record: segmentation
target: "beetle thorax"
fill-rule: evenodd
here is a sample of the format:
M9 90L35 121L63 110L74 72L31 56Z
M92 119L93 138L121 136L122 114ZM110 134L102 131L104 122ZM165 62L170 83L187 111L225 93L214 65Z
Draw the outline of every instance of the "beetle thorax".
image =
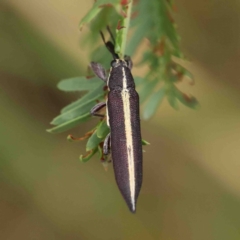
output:
M109 90L119 90L131 88L135 88L135 86L133 78L130 70L128 66L126 61L119 59L117 59L112 61L111 66L112 66L110 70L109 77L107 83Z

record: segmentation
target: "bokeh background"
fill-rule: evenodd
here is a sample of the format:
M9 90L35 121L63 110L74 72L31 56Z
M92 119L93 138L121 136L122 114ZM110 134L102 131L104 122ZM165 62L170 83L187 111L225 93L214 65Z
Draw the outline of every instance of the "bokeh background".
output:
M88 63L88 50L81 48L80 42L81 34L78 30L78 22L92 5L92 1L82 0L1 0L0 5L0 240L47 240L110 239L129 240L135 239L194 240L240 240L240 234L240 100L240 2L236 0L213 0L209 1L175 0L176 6L175 18L182 41L181 48L190 61L183 64L194 74L196 83L193 87L189 85L187 80L180 83L178 87L197 97L201 104L201 110L194 111L182 106L179 111L173 110L165 100L156 115L149 122L142 122L143 137L151 143L144 154L144 181L138 203L138 212L134 216L129 212L115 184L112 166L105 172L97 157L85 164L79 162L78 157L84 151L84 143L70 143L66 141L67 134L72 133L76 136L80 136L95 123L95 119L68 132L56 135L49 134L45 130L50 127L49 123L59 112L61 108L79 97L78 93L66 93L58 91L55 84L61 79L81 75ZM136 66L132 72L142 72Z

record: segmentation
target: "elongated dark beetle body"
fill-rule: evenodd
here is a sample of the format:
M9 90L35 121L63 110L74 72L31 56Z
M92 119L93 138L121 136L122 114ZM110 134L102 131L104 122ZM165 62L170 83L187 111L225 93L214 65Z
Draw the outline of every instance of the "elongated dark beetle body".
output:
M108 85L109 89L107 105L108 121L110 129L112 157L116 180L119 188L129 208L132 212L136 212L136 201L139 194L142 182L142 150L140 126L139 111L139 96L135 89L134 81L130 70L125 61L116 59L112 64L112 68L109 76Z
M142 184L142 150L141 135L139 111L139 96L135 89L135 84L131 72L131 61L127 58L121 60L114 51L113 43L107 42L106 45L112 54L114 59L111 63L111 67L108 79L106 79L108 88L109 89L107 103L106 101L107 123L110 129L110 141L111 151L116 182L131 212L135 213L137 200ZM98 63L91 63L91 66L96 75L105 80L103 69ZM98 114L94 113L101 108L104 104L99 104L99 108L97 107L92 111L93 116ZM108 147L104 146L104 151L106 155ZM104 143L104 145L108 144L108 138ZM105 42L103 35L101 34L104 41Z

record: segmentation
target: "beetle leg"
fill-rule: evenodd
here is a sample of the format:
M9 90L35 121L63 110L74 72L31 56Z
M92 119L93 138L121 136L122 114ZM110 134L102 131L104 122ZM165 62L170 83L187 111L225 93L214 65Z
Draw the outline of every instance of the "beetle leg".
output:
M108 155L109 154L110 146L110 132L105 139L104 141L103 148L103 153L104 155Z
M106 103L105 102L101 102L97 104L90 110L91 115L93 116L104 117L104 115L96 113L98 112L98 111L102 109L102 108L106 106Z
M107 79L106 72L102 65L98 63L94 62L91 62L90 65L91 68L95 74L95 75L101 79L106 82Z

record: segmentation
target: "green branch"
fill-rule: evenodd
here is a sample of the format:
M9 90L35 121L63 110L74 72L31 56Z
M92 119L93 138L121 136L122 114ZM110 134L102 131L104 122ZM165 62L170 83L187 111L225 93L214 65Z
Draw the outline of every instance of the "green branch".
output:
M186 77L192 79L191 73L179 64L173 61L172 55L181 59L183 55L179 47L179 37L176 30L176 26L172 17L173 6L172 1L166 0L138 0L133 6L133 0L96 0L91 8L81 21L79 26L81 30L87 23L90 29L89 33L82 36L82 41L90 46L92 52L89 60L101 63L106 68L110 68L111 57L104 44L98 45L101 39L98 31L104 31L108 25L112 30L116 28L115 35L115 52L122 58L126 54L132 56L144 39L148 39L148 48L143 51L141 55L140 65L147 65L149 69L144 76L134 76L135 82L139 89L140 101L143 106L142 111L142 115L144 119L148 119L154 115L162 101L166 99L174 109L179 109L179 103L191 108L196 109L199 105L195 97L186 95L177 88L177 83L179 84ZM96 104L96 101L104 101L107 92L103 82L92 77L93 73L89 76L77 77L64 80L58 86L60 90L68 92L71 91L85 91L85 95L62 109L61 114L52 120L51 124L55 126L48 130L48 132L55 133L66 131L82 123L91 119L90 109ZM89 160L96 152L105 165L107 159L103 156L102 149L102 143L109 131L106 120L102 119L96 126L82 137L79 140L87 139L86 149L87 155L81 155L80 160L84 162ZM134 27L130 41L126 41L130 27ZM71 136L71 140L78 139Z
M133 1L130 1L128 4L123 7L124 13L123 13L124 15L120 21L119 19L118 25L116 31L116 39L115 52L119 54L120 57L124 57L125 53L126 46L127 40L127 36L130 24L131 17L132 13L132 7Z

